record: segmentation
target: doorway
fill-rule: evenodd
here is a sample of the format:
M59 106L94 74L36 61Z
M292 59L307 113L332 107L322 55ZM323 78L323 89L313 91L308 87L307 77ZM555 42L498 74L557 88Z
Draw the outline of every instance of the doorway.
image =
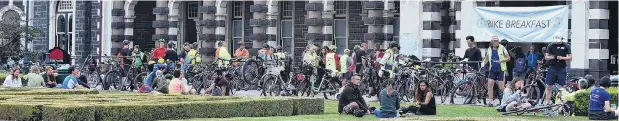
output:
M155 31L155 30L152 26L152 22L155 21L155 16L153 13L153 8L155 7L156 3L155 1L140 1L136 4L135 11L135 17L133 25L134 25L133 32L133 37L134 45L138 45L140 46L142 50L151 50L155 47L155 43L152 39L152 35L154 35Z

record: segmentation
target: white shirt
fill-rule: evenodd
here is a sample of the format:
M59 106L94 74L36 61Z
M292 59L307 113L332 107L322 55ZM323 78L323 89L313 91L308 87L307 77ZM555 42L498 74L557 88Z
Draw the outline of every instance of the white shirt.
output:
M14 81L13 75L9 75L11 76L6 77L4 81L3 86L8 87L22 87L21 77L20 79L19 77L15 80Z

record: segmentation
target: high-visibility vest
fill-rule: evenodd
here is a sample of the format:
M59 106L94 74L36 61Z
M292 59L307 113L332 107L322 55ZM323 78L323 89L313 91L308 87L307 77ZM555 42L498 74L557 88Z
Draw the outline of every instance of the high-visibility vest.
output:
M348 67L349 65L348 61L350 57L348 55L344 54L344 56L343 54L341 58L340 56L340 71L341 69L343 73L347 71L348 71Z
M325 65L326 67L324 68L332 70L333 71L337 71L337 68L335 56L336 53L327 53L325 59Z
M318 57L316 53L308 53L309 58L311 62L311 66L313 67L317 67L318 65L318 61L317 57Z
M505 58L504 54L508 52L505 52L504 46L500 45L499 45L497 49L497 52L499 56L499 61L501 60L505 60ZM488 59L490 64L489 69L493 68L492 67L492 52L493 50L491 46L489 49L488 47L487 55L487 59ZM502 71L506 72L507 70L507 64L505 63L500 63L501 67L501 71Z
M197 56L197 51L195 49L191 49L188 53L187 51L187 56L185 58L185 64L195 64L196 62L200 62L201 60L201 58Z
M219 56L219 58L226 60L230 60L231 59L231 55L228 53L227 49L224 48L226 47L220 47ZM222 62L221 60L217 60L219 68L220 67L228 67L230 63L229 61L224 61Z

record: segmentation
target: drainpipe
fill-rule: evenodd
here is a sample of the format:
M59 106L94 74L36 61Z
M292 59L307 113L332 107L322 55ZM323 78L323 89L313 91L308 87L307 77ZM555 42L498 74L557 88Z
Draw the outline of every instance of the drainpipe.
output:
M99 42L99 48L98 50L99 62L101 62L102 50L103 49L102 46L102 22L103 14L102 12L103 0L99 0L99 32L98 30L99 38L98 36Z

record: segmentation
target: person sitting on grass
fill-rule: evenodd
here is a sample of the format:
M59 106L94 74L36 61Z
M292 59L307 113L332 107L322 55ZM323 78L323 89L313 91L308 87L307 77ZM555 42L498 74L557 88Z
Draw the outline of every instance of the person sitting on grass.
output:
M156 64L152 67L154 67L153 71L147 75L142 86L138 89L140 93L148 93L152 91L153 90L154 82L155 78L158 77L163 76L163 70L164 72L165 68L157 68L160 67Z
M49 66L45 66L45 73L42 74L43 79L46 84L44 85L48 88L52 88L56 87L57 83L56 82L56 78L58 75L58 73L55 73L53 69L53 67Z
M508 112L530 108L532 107L532 105L524 100L523 100L522 96L523 94L522 90L524 85L524 81L519 76L515 76L513 81L511 82L509 86L504 89L503 93L503 97L501 103L502 104L497 107L497 111L502 112Z
M578 80L578 83L580 90L578 90L574 92L567 94L563 95L563 97L562 98L566 100L565 105L566 106L564 106L567 111L573 115L575 104L575 95L579 93L585 92L587 90L588 86L588 80L586 79L582 79Z
M12 72L11 75L7 76L4 81L2 86L7 87L22 87L22 81L20 77L20 72L19 68L15 68L10 72Z
M30 69L30 73L24 76L24 78L27 82L27 87L45 87L44 79L43 78L40 74L39 67L35 66L32 66Z
M185 92L185 87L182 82L181 77L182 79L182 75L181 71L177 70L176 69L173 73L174 78L171 80L168 88L169 90L169 94L172 95L178 95L185 94L188 92Z
M373 111L374 115L379 118L394 118L398 116L398 112L397 111L400 107L400 101L398 92L393 88L394 84L393 80L389 79L386 81L387 85L386 88L381 91L379 95L380 97L380 109L377 109Z
M341 114L351 114L355 113L355 110L361 110L367 112L366 114L370 114L370 111L367 104L363 98L359 89L359 86L361 82L361 77L357 75L355 75L351 77L351 83L353 84L348 84L348 85L344 90L339 100L338 111Z
M71 72L71 75L68 75L64 80L61 86L62 89L77 89L82 88L85 86L80 84L78 79L75 77L79 77L80 75L80 70L73 66L71 67L69 67L68 71Z
M615 109L612 109L610 103L611 96L607 90L610 86L611 84L610 79L607 77L603 77L599 82L600 87L599 88L595 88L590 91L590 99L588 113L589 120L616 120L618 117L618 113L617 113L619 110Z
M430 88L428 87L429 85L427 81L421 81L417 86L416 98L416 102L415 102L419 107L414 106L410 106L401 110L400 114L405 114L410 112L413 113L414 111L415 115L436 115L436 109L435 98L434 98Z
M209 93L214 96L228 96L227 90L228 84L228 82L225 76L226 76L226 73L219 69L215 71L217 73L214 75L214 84L212 84L205 90L208 94ZM216 89L216 87L219 87L219 89Z

